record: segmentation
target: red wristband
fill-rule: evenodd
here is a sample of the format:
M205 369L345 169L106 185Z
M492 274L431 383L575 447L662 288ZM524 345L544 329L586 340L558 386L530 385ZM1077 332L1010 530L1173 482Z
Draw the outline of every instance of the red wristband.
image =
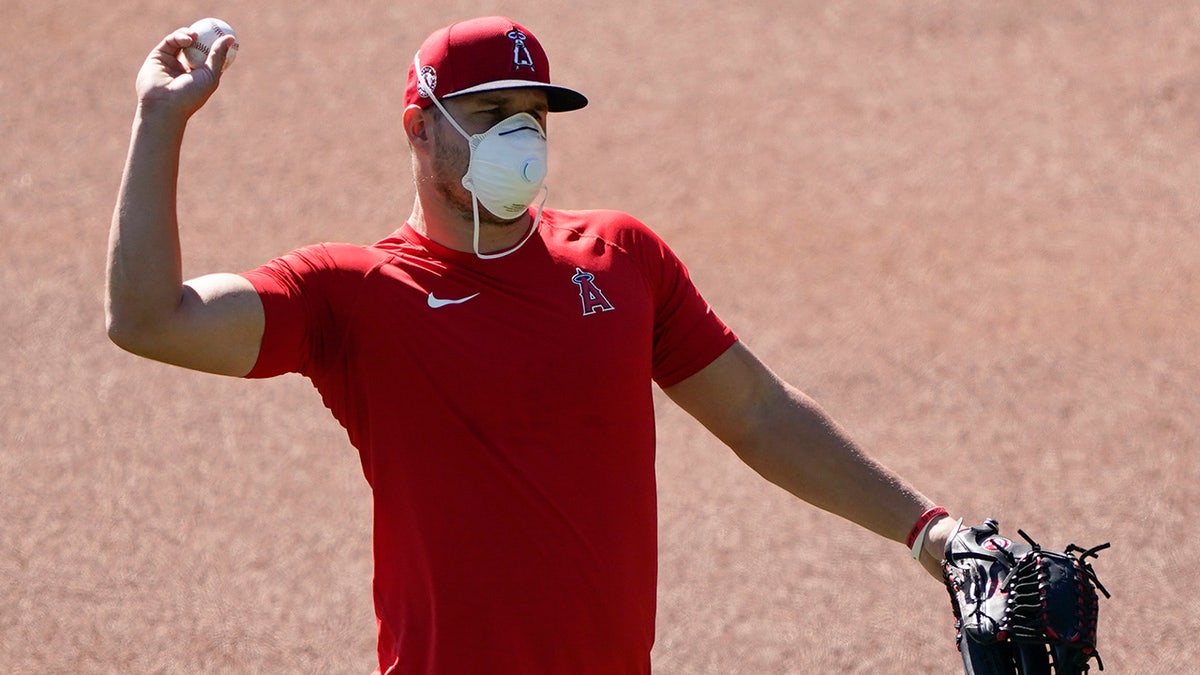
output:
M912 528L906 539L906 547L911 548L919 535L930 523L934 519L943 515L948 515L948 510L941 506L933 506L924 512L917 521Z

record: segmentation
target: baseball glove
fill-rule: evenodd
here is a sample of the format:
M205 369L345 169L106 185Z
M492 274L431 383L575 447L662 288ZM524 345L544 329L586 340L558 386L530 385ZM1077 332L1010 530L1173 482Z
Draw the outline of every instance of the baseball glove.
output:
M1064 552L1045 551L1024 532L1018 529L1026 544L1000 537L997 521L989 519L979 526L960 529L948 542L942 570L955 618L956 638L967 675L1074 675L1088 671L1093 657L1102 671L1104 666L1096 650L1098 607L1097 588L1106 597L1110 595L1099 581L1088 559L1111 545L1107 543L1086 550L1070 543Z

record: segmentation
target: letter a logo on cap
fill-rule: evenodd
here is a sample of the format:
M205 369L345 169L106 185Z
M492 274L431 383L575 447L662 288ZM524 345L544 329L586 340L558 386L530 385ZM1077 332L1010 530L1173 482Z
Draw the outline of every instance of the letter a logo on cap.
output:
M513 41L513 70L518 70L522 67L529 67L531 71L535 70L533 58L526 45L527 36L519 30L513 29L505 35Z

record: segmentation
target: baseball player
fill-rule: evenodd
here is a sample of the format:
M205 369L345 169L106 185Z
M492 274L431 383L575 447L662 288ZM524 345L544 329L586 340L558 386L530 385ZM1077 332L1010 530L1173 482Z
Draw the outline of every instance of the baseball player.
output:
M296 371L309 378L358 451L373 494L378 665L381 673L649 673L655 621L656 517L653 382L730 447L754 470L800 498L907 546L935 576L954 523L943 509L870 457L810 398L781 380L714 314L671 249L647 225L616 211L568 211L545 207L546 117L586 106L586 97L551 80L548 56L531 30L501 16L454 23L431 34L415 53L396 125L410 145L416 195L408 221L373 245L321 244L297 249L252 270L182 280L174 192L186 122L216 90L232 37L217 40L204 66L190 71L177 57L196 37L177 30L155 46L137 76L138 108L111 231L106 310L110 338L133 353L190 369L259 379Z

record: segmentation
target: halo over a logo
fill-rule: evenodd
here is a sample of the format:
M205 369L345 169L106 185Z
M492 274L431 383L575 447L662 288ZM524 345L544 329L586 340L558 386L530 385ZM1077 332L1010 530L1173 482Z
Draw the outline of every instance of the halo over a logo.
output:
M432 90L436 89L437 81L437 73L433 66L427 65L422 67L421 71L418 76L418 93L421 98L430 98Z

